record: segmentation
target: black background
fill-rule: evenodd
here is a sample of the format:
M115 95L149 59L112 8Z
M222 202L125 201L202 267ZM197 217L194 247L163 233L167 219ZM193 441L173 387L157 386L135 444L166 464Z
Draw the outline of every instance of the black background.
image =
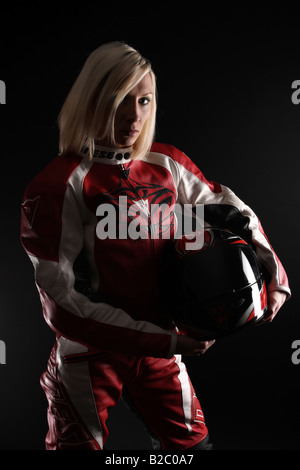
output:
M181 149L195 161L207 177L230 187L256 211L273 246L288 272L293 295L272 324L249 330L218 342L201 358L184 358L204 411L209 429L217 449L270 450L299 450L300 386L299 380L300 366L292 363L292 342L300 338L298 282L299 198L298 192L300 107L291 103L292 82L300 78L300 15L207 15L192 2L160 2L160 6L118 2L54 6L43 2L2 7L0 79L6 82L7 102L0 109L1 177L1 295L0 339L6 343L6 364L0 365L0 450L43 450L47 430L45 397L39 382L55 337L43 320L40 303L34 284L32 266L19 241L20 206L25 186L58 152L57 116L67 93L90 52L104 42L123 39L151 60L158 79L159 99L157 141L170 143ZM120 403L111 413L109 419L110 435L107 446L111 449L150 449L150 441L140 425Z

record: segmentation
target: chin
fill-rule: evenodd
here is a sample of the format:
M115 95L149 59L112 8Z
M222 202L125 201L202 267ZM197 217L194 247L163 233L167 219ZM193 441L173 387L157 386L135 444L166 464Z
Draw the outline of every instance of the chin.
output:
M121 148L125 148L130 147L135 143L137 139L136 139L130 138L132 139L122 139L122 141L118 142L117 141L117 146Z

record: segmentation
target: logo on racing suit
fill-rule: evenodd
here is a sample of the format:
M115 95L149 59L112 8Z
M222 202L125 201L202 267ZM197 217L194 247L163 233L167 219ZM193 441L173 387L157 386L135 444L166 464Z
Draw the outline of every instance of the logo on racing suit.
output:
M101 147L97 148L97 145L93 153L92 158L97 160L98 159L103 159L112 160L123 161L123 160L127 161L129 160L131 156L131 152L127 151L124 152L118 151L105 150ZM81 154L86 156L89 152L89 147L85 146L83 146L81 150Z
M40 200L40 196L38 196L33 199L28 199L23 202L21 208L22 206L22 211L25 218L30 228L32 228L37 208Z
M130 186L123 185L122 179L117 191L111 192L105 192L100 194L96 214L99 218L96 230L97 235L99 239L112 238L130 238L134 239L147 238L171 238L174 230L175 218L174 210L175 200L175 193L168 189L159 185L147 183L141 184L130 179Z
M193 208L191 204L187 204L183 207L176 203L176 194L169 189L157 184L145 183L139 183L128 177L125 184L122 178L118 188L112 192L103 192L98 197L98 206L96 211L96 215L99 219L96 228L96 234L99 239L125 239L130 238L135 240L143 238L163 239L180 238L185 231L193 234L192 241L185 240L189 244L188 250L202 249L204 240L204 230L193 230L190 216L192 212L196 214L197 220L203 220L204 206L200 205Z

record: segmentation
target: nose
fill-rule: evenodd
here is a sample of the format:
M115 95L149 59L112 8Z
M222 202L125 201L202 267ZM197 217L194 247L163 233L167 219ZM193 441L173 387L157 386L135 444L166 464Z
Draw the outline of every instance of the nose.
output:
M140 112L139 107L137 102L133 101L128 105L126 112L126 120L132 123L136 122L140 120Z

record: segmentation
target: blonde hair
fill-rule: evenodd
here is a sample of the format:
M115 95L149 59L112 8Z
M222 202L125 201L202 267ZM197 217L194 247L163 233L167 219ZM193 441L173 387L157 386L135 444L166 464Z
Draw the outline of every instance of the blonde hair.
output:
M156 78L149 61L141 56L139 52L127 44L120 42L111 42L101 46L90 54L69 93L60 112L58 120L60 135L59 145L61 153L71 151L79 154L83 145L89 147L89 158L93 156L95 140L105 140L113 147L117 147L114 134L114 121L116 112L119 105L125 97L139 82L149 72L151 76L153 85L153 97L151 101L151 112L138 138L134 144L132 158L141 158L148 153L154 138L156 118Z

